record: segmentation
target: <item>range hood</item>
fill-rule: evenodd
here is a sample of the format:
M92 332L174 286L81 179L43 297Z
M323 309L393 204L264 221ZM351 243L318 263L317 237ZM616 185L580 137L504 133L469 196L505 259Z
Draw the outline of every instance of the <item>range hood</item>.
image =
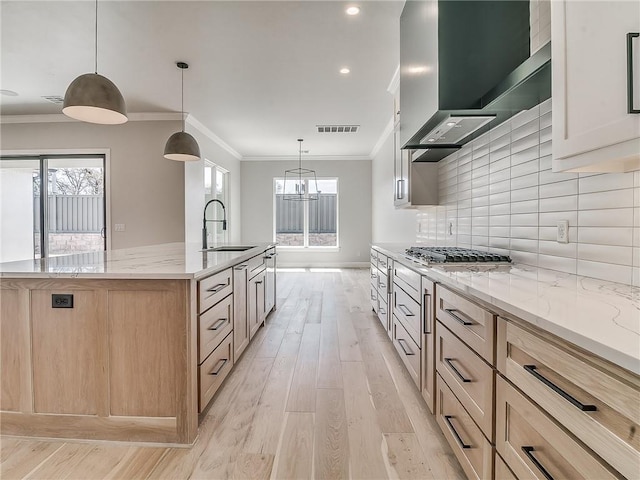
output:
M529 2L520 0L505 1L441 0L407 0L401 17L400 110L400 137L402 148L416 150L413 156L414 161L437 161L454 152L467 142L505 121L518 112L532 107L551 97L551 49L549 43L530 56L529 21Z

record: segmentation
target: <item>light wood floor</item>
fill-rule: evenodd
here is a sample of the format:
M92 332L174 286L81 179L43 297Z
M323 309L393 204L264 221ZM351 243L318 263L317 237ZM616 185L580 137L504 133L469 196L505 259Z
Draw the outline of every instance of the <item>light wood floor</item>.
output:
M407 479L464 479L461 469L370 307L368 270L332 270L307 272L283 272L278 275L278 309L268 320L241 358L217 395L202 422L198 439L192 448L142 447L130 444L119 444L1 438L0 475L1 479L227 479L271 478L364 479L392 478Z

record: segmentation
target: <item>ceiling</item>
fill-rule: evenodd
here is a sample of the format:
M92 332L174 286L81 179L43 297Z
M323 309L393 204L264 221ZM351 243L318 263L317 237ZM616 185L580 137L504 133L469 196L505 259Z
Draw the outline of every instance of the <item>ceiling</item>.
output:
M296 155L298 148L297 138L305 138L303 148L314 156L369 156L392 116L393 100L387 89L399 62L399 19L404 1L359 1L360 15L348 16L344 11L355 2L331 1L99 1L98 72L114 81L126 99L128 112L180 112L180 72L174 63L179 60L191 65L185 72L185 110L245 158ZM60 114L62 107L40 98L47 95L63 96L71 79L94 70L94 1L9 1L1 0L1 65L0 88L18 92L18 96L0 96L0 106L2 115ZM324 134L315 132L318 124L361 125L358 133ZM352 70L347 76L338 72L345 66Z

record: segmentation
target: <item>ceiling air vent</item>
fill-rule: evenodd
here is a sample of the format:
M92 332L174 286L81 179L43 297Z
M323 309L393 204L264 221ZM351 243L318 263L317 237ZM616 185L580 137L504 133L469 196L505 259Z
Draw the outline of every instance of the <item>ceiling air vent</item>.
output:
M56 95L51 95L53 96L42 96L42 98L52 103L62 105L64 101L64 98L60 96Z
M317 125L317 133L356 133L359 129L359 125Z

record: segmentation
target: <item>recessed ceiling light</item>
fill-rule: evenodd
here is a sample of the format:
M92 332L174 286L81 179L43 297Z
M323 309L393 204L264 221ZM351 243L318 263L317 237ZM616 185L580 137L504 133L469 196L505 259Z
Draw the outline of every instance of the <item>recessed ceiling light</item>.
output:
M0 89L0 94L6 96L18 96L18 93L14 91L3 89L1 91Z
M352 6L352 7L347 8L346 13L349 15L356 15L360 12L360 8L356 6Z
M456 122L447 122L446 125L452 127L457 125Z
M426 141L431 142L435 142L435 139L434 138L430 138Z
M350 69L345 67L343 68L341 68L340 71L341 74L348 74L350 73Z

